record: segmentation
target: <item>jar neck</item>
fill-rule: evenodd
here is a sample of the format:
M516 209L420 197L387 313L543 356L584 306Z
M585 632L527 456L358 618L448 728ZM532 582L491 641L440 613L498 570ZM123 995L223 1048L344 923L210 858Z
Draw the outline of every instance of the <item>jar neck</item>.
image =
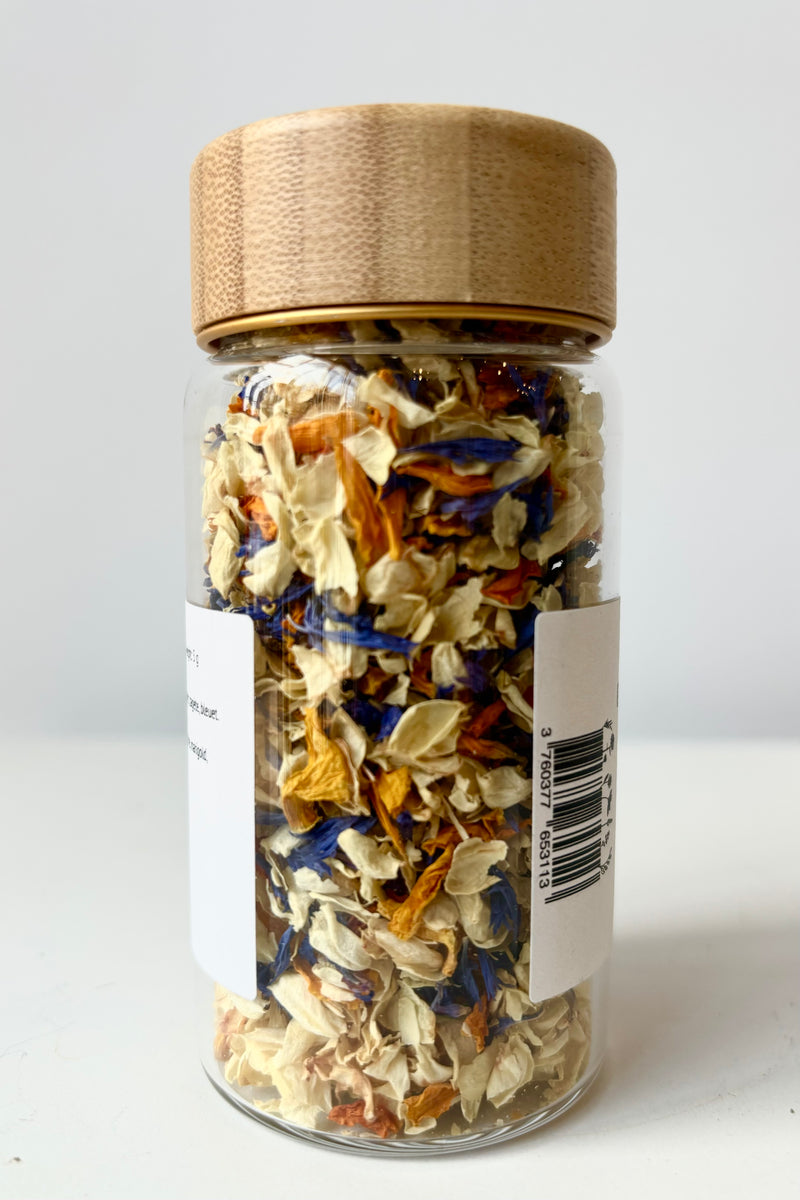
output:
M586 362L593 358L592 349L600 340L590 332L570 326L533 322L454 317L450 318L410 319L392 316L376 320L316 322L268 327L239 332L223 338L213 349L214 359L225 360L263 354L276 355L295 353L301 348L315 354L390 353L400 347L407 353L436 354L458 354L514 351Z

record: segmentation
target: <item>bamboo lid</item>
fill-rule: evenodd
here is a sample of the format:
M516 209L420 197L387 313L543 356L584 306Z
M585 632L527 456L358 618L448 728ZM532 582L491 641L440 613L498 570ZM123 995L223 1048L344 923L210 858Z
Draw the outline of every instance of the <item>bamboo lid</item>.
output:
M453 105L379 104L314 110L262 120L227 133L203 148L191 171L192 319L198 342L206 349L227 334L279 324L378 315L377 309L422 314L500 315L530 321L539 318L584 330L594 342L608 340L615 323L615 167L607 148L589 134L558 122L511 111Z

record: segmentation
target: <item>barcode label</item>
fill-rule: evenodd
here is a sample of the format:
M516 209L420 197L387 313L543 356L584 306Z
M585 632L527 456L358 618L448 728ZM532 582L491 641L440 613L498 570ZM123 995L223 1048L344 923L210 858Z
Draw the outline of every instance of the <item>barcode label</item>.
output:
M534 668L534 775L532 835L531 996L535 1002L566 991L597 971L610 953L612 931L619 600L584 609L540 614L535 625Z
M551 870L553 890L546 898L545 903L553 903L597 883L601 877L604 746L603 729L584 735L549 743L552 756L552 816L547 823L553 832Z

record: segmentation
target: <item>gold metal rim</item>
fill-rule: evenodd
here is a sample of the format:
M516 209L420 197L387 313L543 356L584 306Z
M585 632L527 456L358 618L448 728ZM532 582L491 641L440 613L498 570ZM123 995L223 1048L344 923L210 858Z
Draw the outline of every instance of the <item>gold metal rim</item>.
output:
M343 321L387 319L392 317L419 318L451 318L504 320L546 324L575 329L590 335L587 344L591 349L608 343L613 329L594 317L556 310L510 306L431 303L423 304L401 303L395 305L377 304L306 308L256 314L215 323L199 331L196 336L198 345L204 350L213 351L221 338L280 326Z

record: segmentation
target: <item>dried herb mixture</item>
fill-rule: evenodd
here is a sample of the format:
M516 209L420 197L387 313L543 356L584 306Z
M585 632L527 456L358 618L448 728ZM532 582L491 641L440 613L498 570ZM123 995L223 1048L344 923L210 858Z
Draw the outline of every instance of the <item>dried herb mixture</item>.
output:
M528 998L534 632L538 612L599 602L602 471L602 399L582 389L580 371L538 364L533 357L411 352L403 344L360 352L375 329L351 326L352 344L324 360L298 351L241 371L225 422L209 431L204 444L208 604L216 609L250 614L256 633L256 846L259 1000L245 1000L217 988L215 1051L226 1081L253 1105L294 1125L382 1139L465 1133L543 1109L571 1089L586 1065L589 1046L588 990L585 986L537 1005ZM393 322L394 336L434 343L444 338L436 326Z

